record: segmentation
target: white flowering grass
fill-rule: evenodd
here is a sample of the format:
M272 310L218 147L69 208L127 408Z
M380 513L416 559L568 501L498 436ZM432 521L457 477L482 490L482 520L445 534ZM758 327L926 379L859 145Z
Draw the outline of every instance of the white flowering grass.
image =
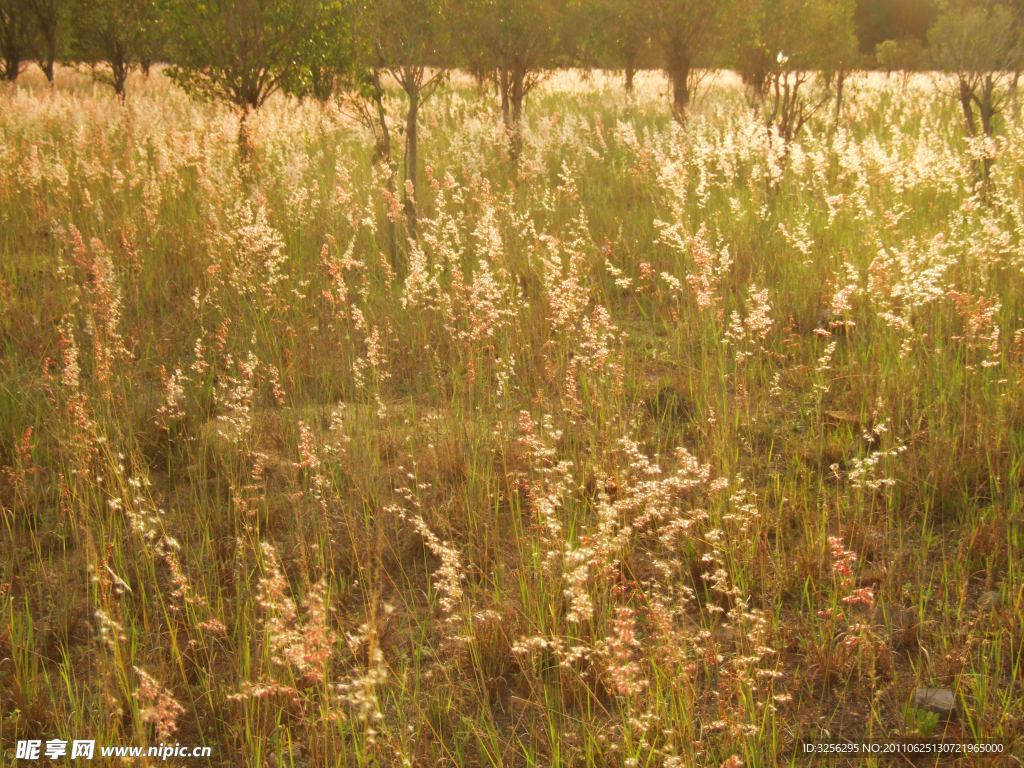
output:
M93 738L108 744L204 743L216 765L763 765L783 763L796 736L906 737L905 709L916 687L955 689L960 717L939 727L946 736L1012 740L1022 726L1021 450L1024 445L1024 208L1021 176L1024 124L1011 109L993 141L966 141L937 76L855 76L841 118L819 117L788 147L764 127L737 78L722 72L682 127L670 118L663 77L642 73L629 100L614 73L558 73L531 97L519 161L513 165L494 99L459 74L423 108L418 242L410 241L385 169L371 167L373 140L338 107L276 98L250 120L254 156L239 167L235 115L216 105L189 101L159 73L131 81L126 105L67 68L49 90L34 69L0 93L0 750L23 738ZM975 178L979 159L994 160L988 185ZM995 611L978 607L983 592L999 593ZM399 91L391 92L387 112L401 114Z

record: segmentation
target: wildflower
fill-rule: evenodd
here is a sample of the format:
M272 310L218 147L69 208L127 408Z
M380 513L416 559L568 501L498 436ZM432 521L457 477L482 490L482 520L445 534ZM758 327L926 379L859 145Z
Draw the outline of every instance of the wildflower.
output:
M154 722L157 734L161 740L169 740L177 728L176 720L185 713L184 708L176 701L171 692L164 688L150 675L139 667L133 667L139 680L139 685L133 695L138 700L145 706L140 715L142 722Z
M288 589L275 549L268 543L263 543L261 547L266 566L266 574L259 582L259 602L266 615L264 627L270 648L272 662L281 667L290 666L303 677L315 681L323 680L325 663L331 654L336 635L327 629L327 612L326 603L327 583L323 578L308 591L302 604L306 618L300 618L296 603L287 595Z
M629 607L618 607L616 611L616 618L613 622L614 634L605 639L606 648L611 657L608 672L610 680L618 693L623 696L631 696L641 693L648 685L648 681L643 678L639 663L632 658L634 648L640 647L640 643L635 633L635 623L634 612Z

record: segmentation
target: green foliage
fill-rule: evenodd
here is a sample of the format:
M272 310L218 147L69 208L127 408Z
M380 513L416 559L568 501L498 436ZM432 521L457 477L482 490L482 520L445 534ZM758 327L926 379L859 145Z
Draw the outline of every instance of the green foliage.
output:
M125 97L125 81L131 71L150 59L150 51L159 33L161 20L155 0L75 0L72 9L74 44L71 52L75 60L89 64L96 79L113 87L120 99Z
M167 74L189 93L230 103L245 113L258 108L277 90L300 87L313 43L318 43L322 49L331 26L317 29L325 6L318 0L168 0L167 12L172 34L171 46L174 64Z
M394 71L410 68L444 65L449 62L448 48L462 31L450 27L454 7L450 0L370 0L361 6L359 13L360 33L367 36L367 42L379 65Z
M928 34L931 62L938 69L968 76L978 76L988 72L1013 71L1021 66L1022 53L1020 21L1011 8L1003 4L986 2L982 0L956 0L942 4L941 14Z
M926 710L915 708L912 704L908 704L904 710L904 721L906 732L909 734L919 735L924 738L931 738L940 721L940 717L937 713L929 712Z
M854 0L757 0L748 6L750 13L733 25L733 64L747 83L761 93L782 74L800 71L832 71L845 62L851 62L856 50L853 16Z
M67 44L67 40L70 6L70 0L25 0L31 19L32 45L33 55L49 81L53 82L53 68Z
M555 66L559 51L563 48L560 33L568 8L559 0L477 0L467 5L466 25L468 58L480 73L494 74L502 101L502 113L507 127L513 130L520 120L523 101L547 71Z
M816 44L812 59L818 62L817 68L829 79L841 72L848 72L859 67L862 61L856 36L854 18L855 0L832 0L820 4L814 16L814 25L811 31Z
M922 43L925 41L927 32L934 23L938 13L938 3L934 0L857 0L855 15L858 37L862 53L869 55L876 51L878 45L891 40L915 39Z
M631 77L638 64L644 61L645 55L652 47L652 42L658 30L654 14L655 0L604 0L594 4L595 23L594 28L595 59L604 66L624 68L627 76L627 90L632 89Z
M921 67L923 49L920 41L915 38L904 38L898 40L894 39L878 44L875 54L876 63L879 68L887 73L898 72L912 72L917 70Z
M360 56L359 43L354 32L358 5L347 0L326 0L321 2L313 18L308 34L296 44L294 58L297 65L283 82L282 89L297 96L310 96L322 102L328 101L339 87L351 90L353 84L366 79L360 77L363 60Z
M858 65L857 43L854 32L854 1L849 0L757 0L749 16L735 23L731 30L733 64L755 95L755 102L760 104L767 125L772 126L787 144L798 134L809 118L831 98L829 87L835 82L837 103L845 75Z
M23 0L0 0L0 80L15 81L22 70L24 63L29 56L30 36L30 18Z
M928 36L930 60L936 69L956 74L956 85L952 95L959 101L967 133L972 136L982 133L987 136L993 135L996 120L1008 95L1008 86L1024 63L1024 44L1020 16L1007 6L978 0L953 0L942 5L942 12Z
M720 26L726 11L732 4L723 0L654 0L654 18L657 25L656 40L662 54L663 66L672 85L674 111L677 117L681 117L692 99L696 84L697 67L709 65L708 55L718 41Z

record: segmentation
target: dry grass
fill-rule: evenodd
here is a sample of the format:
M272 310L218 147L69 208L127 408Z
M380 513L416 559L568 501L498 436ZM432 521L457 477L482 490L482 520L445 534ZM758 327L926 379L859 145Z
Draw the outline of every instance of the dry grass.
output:
M332 108L275 100L253 120L253 166L239 169L231 113L189 101L158 76L131 84L126 108L68 69L49 92L34 72L0 94L0 731L5 755L20 738L94 738L101 744L209 744L215 765L663 766L785 763L797 736L900 737L920 728L904 717L915 687L953 689L958 715L934 732L1006 743L1019 759L1024 710L1021 494L1024 429L1023 124L1010 114L994 145L970 145L932 81L862 80L839 125L815 122L786 155L751 113L737 84L723 77L683 131L674 126L654 77L628 103L611 79L554 78L532 104L519 166L511 164L494 106L458 80L425 107L420 245L408 245L397 273L386 262L387 183L369 164L373 141ZM990 185L974 184L978 153L996 156Z

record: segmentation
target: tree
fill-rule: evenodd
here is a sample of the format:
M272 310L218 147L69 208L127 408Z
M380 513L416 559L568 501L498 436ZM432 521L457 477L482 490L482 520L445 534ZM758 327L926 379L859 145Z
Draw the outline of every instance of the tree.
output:
M363 63L357 53L358 47L353 28L354 14L358 9L353 0L318 0L315 10L311 15L304 37L293 44L293 57L295 65L290 74L281 83L282 89L300 98L311 97L323 104L331 100L343 83L352 88Z
M682 119L690 102L697 84L698 66L714 44L726 4L723 0L655 0L655 18L660 31L659 40L664 59L664 68L672 86L673 112L677 119Z
M375 136L375 147L371 162L374 167L382 169L389 195L397 200L391 136L386 108L382 71L384 63L372 38L373 15L353 0L331 0L322 4L307 40L308 45L300 52L302 65L285 83L285 89L298 97L312 96L322 103L333 100L344 113L362 123ZM391 265L397 271L399 267L396 222L389 216L387 222L388 241Z
M171 46L175 64L168 72L171 78L189 93L226 102L239 110L238 144L243 162L249 158L251 150L247 121L253 111L259 109L272 94L288 85L291 79L299 76L317 15L322 9L319 0L172 0L171 9L174 32Z
M461 27L473 31L465 36L468 57L477 67L494 73L494 81L501 99L501 114L509 138L512 157L516 159L521 147L521 130L522 108L526 97L552 67L559 48L563 8L559 0L477 0L467 6Z
M927 31L934 23L938 13L936 0L857 0L854 17L861 53L869 55L876 51L878 45L890 40L916 39L922 44L926 41Z
M634 87L634 77L640 61L658 30L654 14L656 9L655 0L605 0L597 6L596 28L600 47L610 49L611 56L598 57L624 69L626 93L632 95Z
M810 118L830 100L831 94L827 87L837 70L855 49L853 3L842 0L755 0L746 18L733 28L735 64L744 80L753 90L755 107L760 109L766 125L773 128L788 145ZM820 87L815 89L816 76Z
M129 74L147 55L147 49L157 21L156 9L152 0L78 0L74 9L74 53L78 59L90 65L97 80L112 86L118 98L123 102L125 98L125 83Z
M26 4L31 21L31 31L33 55L51 85L54 79L54 65L60 53L61 38L66 21L67 9L67 0L26 0Z
M405 123L404 186L404 203L409 233L413 239L417 239L417 219L416 204L418 185L418 120L420 107L432 95L445 79L447 72L445 59L441 52L446 48L450 10L445 0L372 0L360 15L359 28L366 35L372 48L378 80L381 73L387 73L403 89L408 101Z
M485 8L488 0L469 0L457 6L456 14L457 18L452 20L464 33L455 36L456 63L474 78L481 96L485 96L490 88L498 89L497 71L492 50L490 46L489 31L481 26L487 19Z
M384 169L388 193L396 200L395 174L396 170L393 158L391 137L384 100L384 92L380 67L370 67L352 87L347 88L341 93L349 95L349 101L356 105L362 123L373 131L375 139L374 165L381 164ZM396 222L389 215L387 226L391 266L398 272L399 266L397 232Z
M903 38L886 41L877 45L875 56L877 66L889 76L894 72L899 73L901 87L905 89L909 81L910 75L919 69L921 65L923 50L921 43L917 38Z
M16 80L29 56L29 16L23 0L0 0L0 79L12 82Z
M919 69L922 59L923 48L920 41L914 37L888 40L878 44L875 51L875 59L878 67L889 75L895 72L911 72Z
M817 19L817 33L828 37L828 45L822 46L820 68L824 82L834 88L835 106L834 118L837 123L842 111L844 87L851 73L863 63L855 30L854 16L856 7L855 0L834 0L821 6Z
M1020 69L1024 52L1022 48L1021 31L1014 13L1004 5L974 0L944 3L940 16L928 35L932 60L939 70L956 74L955 95L961 106L967 134L974 137L980 132L986 136L993 136L995 119L1001 112L1016 72Z

